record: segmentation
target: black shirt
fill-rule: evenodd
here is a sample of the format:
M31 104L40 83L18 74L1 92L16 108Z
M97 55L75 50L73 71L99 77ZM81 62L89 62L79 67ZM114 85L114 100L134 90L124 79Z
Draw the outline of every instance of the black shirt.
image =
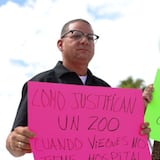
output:
M41 73L33 77L30 81L49 82L58 83L70 84L83 85L82 81L81 80L78 75L74 72L69 71L68 69L64 67L61 61L59 61L56 66L52 69ZM22 92L22 96L20 102L15 119L12 129L13 130L18 126L26 126L28 125L27 106L27 82L26 82L23 87ZM87 79L85 85L92 86L101 86L110 87L110 85L101 79L93 75L89 69L88 68L87 75Z

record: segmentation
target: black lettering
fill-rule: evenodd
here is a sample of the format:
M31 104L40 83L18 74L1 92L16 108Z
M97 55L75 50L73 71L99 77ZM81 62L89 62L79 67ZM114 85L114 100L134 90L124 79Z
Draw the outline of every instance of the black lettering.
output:
M93 126L96 122L98 119L98 117L96 116L92 116L89 118L93 119L93 120L90 125L89 124L88 130L96 130L96 127L93 127Z
M100 131L104 131L106 129L107 125L107 121L106 117L102 117L98 123L98 130Z
M66 103L64 95L59 91L54 90L50 89L49 90L45 89L39 90L41 89L36 89L33 95L32 104L34 107L49 108L54 109L63 110L65 106L65 102Z
M50 137L52 138L43 138L39 139L37 138L34 142L34 146L37 151L43 151L44 149L46 150L63 151L69 151L78 150L82 149L83 145L83 143L78 137L72 138L56 138Z
M95 148L96 144L97 144L96 137L97 136L94 136L92 142L89 137L88 139L89 143L92 149Z
M136 98L133 99L132 97L126 99L126 98L125 96L122 100L121 105L119 109L120 112L124 111L122 112L126 113L124 112L129 113L131 113L131 115L134 111L135 106L136 102Z
M40 156L40 160L76 160L75 157L75 155L49 155L41 157Z
M102 117L100 118L97 116L92 116L88 118L93 119L89 125L88 130L93 130L102 131L106 130L112 132L118 130L120 126L120 123L118 118L114 118L114 117L108 120L107 119L106 117Z
M89 154L88 160L111 160L106 157L106 154L102 154L96 153L98 154Z
M68 115L67 114L64 119L62 116L58 116L58 125L61 130L77 130L78 132L79 128L79 114L78 116L74 116L70 117L70 120Z
M132 143L131 146L133 148L145 148L147 144L146 143L146 142L142 140L142 139L137 137L133 137Z

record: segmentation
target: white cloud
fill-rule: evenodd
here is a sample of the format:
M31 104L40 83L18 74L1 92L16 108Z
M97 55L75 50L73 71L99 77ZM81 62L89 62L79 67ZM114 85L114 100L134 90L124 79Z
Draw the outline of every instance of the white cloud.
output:
M12 124L20 98L22 85L31 76L47 69L52 68L61 57L56 45L56 40L58 39L62 25L67 21L74 18L84 18L90 21L97 34L101 36L97 43L95 56L90 65L91 70L97 75L105 80L114 87L122 80L131 75L134 78L141 78L145 80L147 84L152 83L157 69L160 65L159 63L160 55L158 43L160 42L160 26L159 17L160 13L159 6L159 0L130 0L132 1L124 0L120 1L106 0L101 1L93 0L83 0L79 1L71 0L66 1L62 0L52 1L54 0L37 0L39 1L30 0L23 8L11 2L9 2L0 8L0 51L1 55L0 62L1 63L0 98L1 113L0 118L1 127L0 148L1 153L0 154L3 159L13 160L13 157L9 155L5 149L5 138L8 134ZM124 15L123 16L113 21L108 19L94 19L87 11L87 6L95 7L103 5L103 12L106 13L118 12ZM29 65L25 68L10 64L10 59L17 59L25 61ZM28 159L32 160L31 155L30 155L19 158L22 160Z
M145 80L147 84L153 82L157 67L159 67L159 60L160 55L158 47L158 43L160 34L159 28L160 24L159 23L158 18L160 14L158 8L157 9L158 4L150 3L146 3L146 6L135 1L132 5L129 5L126 11L125 16L116 21L102 21L95 24L97 25L96 29L99 33L101 35L100 39L97 44L98 48L97 50L101 50L102 52L98 52L96 56L101 58L101 62L98 66L106 66L106 70L107 74L101 73L101 77L103 77L113 84L114 87L117 83L118 85L118 80L126 79L125 78L130 75L136 78L141 78ZM148 14L148 9L150 11ZM102 28L99 30L97 29Z

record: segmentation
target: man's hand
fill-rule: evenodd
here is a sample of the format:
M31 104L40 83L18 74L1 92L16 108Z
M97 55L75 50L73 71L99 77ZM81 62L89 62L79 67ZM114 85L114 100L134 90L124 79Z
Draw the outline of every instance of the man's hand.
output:
M153 85L154 84L151 84L147 86L144 90L142 96L144 101L145 109L145 111L148 104L152 99Z
M29 139L34 137L36 135L27 128L29 127L18 127L14 129L15 130L11 132L8 136L6 142L6 147L11 154L16 157L19 157L25 154L25 153L29 153L33 152L31 150L30 142L29 144Z
M140 134L143 135L147 135L148 139L149 138L149 134L151 130L151 129L147 127L149 127L149 123L147 122L145 122L145 123L141 125L141 130Z

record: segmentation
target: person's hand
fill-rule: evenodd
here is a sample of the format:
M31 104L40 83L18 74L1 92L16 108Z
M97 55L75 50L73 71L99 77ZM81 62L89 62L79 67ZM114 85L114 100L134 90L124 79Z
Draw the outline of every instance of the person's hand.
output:
M152 99L153 85L154 84L151 84L147 86L144 90L142 95L144 102L145 108L145 112L146 110L146 108L148 104ZM143 135L147 135L148 139L149 138L149 134L151 130L149 127L149 123L147 122L146 122L141 126L141 134Z
M145 108L145 110L148 104L152 99L153 85L154 84L151 84L147 86L144 90L142 95L144 102Z
M8 136L6 142L6 147L11 154L16 157L18 157L24 155L26 153L31 153L32 151L31 152L31 147L29 141L29 139L34 137L36 135L27 128L29 127L18 127L14 129L15 130L11 132Z
M147 122L145 122L145 123L141 125L141 129L140 134L142 135L146 135L147 137L148 138L149 138L149 134L151 130L149 127L149 123Z

